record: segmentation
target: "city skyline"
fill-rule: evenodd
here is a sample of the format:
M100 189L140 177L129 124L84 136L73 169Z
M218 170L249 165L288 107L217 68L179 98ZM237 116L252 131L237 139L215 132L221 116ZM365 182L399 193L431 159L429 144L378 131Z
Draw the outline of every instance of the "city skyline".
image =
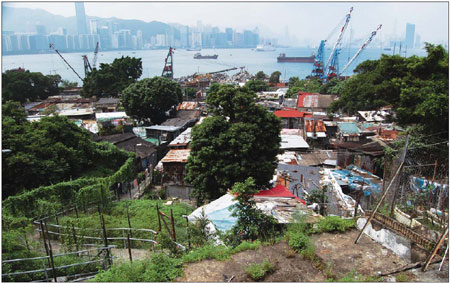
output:
M238 31L258 29L265 37L277 37L280 43L298 45L318 45L321 39L326 38L345 16L350 6L354 7L349 29L353 30L353 39L364 38L379 24L384 25L379 35L379 40L386 41L394 39L404 39L407 23L415 23L415 34L420 35L422 42L441 43L448 43L448 2L393 2L389 3L379 2L282 2L278 3L268 2L216 2L194 3L190 2L160 3L135 2L131 3L115 2L85 2L86 17L98 17L142 20L147 22L156 21L173 24L196 26L199 20L204 25L215 26L222 30L230 27ZM45 10L49 12L67 17L75 16L74 2L10 2L2 4L9 7L24 7ZM320 22L320 18L327 19L324 23Z

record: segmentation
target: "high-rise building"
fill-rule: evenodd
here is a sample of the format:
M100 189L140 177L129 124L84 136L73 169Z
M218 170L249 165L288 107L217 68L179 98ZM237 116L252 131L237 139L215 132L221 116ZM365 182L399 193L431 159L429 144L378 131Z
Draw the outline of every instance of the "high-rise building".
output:
M415 29L415 25L413 24L407 23L406 26L405 43L408 48L413 48L414 46Z
M46 35L47 33L46 34L46 29L44 25L36 25L36 30L37 34L42 35Z
M421 47L421 38L419 34L416 35L415 44L415 48L420 49Z
M88 22L90 23L90 33L93 34L97 34L97 21L96 19L92 19Z
M84 2L75 2L76 17L77 23L77 27L78 33L79 35L84 34L88 34L87 24L84 6Z

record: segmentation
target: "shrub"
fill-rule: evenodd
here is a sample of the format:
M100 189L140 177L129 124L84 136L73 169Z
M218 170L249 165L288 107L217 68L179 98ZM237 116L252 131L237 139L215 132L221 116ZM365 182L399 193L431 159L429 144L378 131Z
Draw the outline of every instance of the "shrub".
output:
M307 248L307 246L309 242L309 238L305 234L297 232L298 233L290 233L289 235L289 239L288 243L291 248L297 251L301 251Z
M95 278L91 281L96 282L162 282L173 281L174 279L182 274L181 263L179 259L172 258L163 253L157 253L152 255L150 259L139 261L130 262L112 266L109 270L103 271L97 274Z
M338 216L329 216L320 220L318 224L318 232L331 232L338 231L343 232L348 229L354 227L355 223L355 219L343 219Z
M253 242L245 241L241 242L241 244L240 244L234 248L233 248L231 252L234 254L235 253L241 252L247 250L254 250L258 249L261 245L261 241L257 240Z
M231 250L228 248L224 246L215 246L212 244L207 244L199 248L195 249L184 255L183 254L182 261L185 263L195 262L200 261L206 259L215 259L221 261L225 260L229 258L231 254Z
M248 266L245 270L245 271L252 279L257 281L261 280L267 275L275 271L275 266L266 259L261 263L259 265L258 263L254 263Z

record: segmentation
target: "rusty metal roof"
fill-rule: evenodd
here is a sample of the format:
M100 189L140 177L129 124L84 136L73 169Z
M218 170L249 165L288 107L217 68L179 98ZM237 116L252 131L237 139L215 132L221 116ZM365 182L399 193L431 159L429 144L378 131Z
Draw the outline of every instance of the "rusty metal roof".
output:
M190 153L190 149L173 149L169 151L161 161L163 163L168 163L172 162L177 163L186 163Z
M183 101L185 102L181 102L177 107L177 110L193 110L197 108L198 107L198 103L194 101Z

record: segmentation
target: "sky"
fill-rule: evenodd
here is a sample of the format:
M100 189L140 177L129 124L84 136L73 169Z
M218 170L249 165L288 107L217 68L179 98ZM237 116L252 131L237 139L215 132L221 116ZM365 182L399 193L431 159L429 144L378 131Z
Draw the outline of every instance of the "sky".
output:
M415 24L416 34L420 35L422 41L434 43L448 42L448 2L277 2L133 2L106 2L85 2L85 11L88 16L108 17L115 17L125 19L136 19L146 21L157 21L195 26L199 20L204 25L218 26L220 28L231 27L238 30L259 28L261 36L285 37L287 33L294 43L317 45L321 39L325 39L343 20L350 7L354 7L351 20L348 28L353 30L353 39L365 40L378 25L382 23L382 28L377 36L379 40L388 40L394 37L403 40L407 23ZM68 17L75 16L74 2L2 2L5 6L43 9L52 13Z

